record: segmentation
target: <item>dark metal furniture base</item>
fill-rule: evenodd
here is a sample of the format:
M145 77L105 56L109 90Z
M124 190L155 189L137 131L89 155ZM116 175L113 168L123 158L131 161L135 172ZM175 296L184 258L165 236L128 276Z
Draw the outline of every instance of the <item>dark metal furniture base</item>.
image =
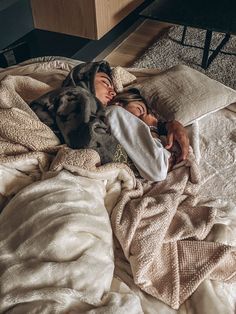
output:
M235 33L236 35L236 20L235 16L236 8L236 0L159 0L155 0L139 14L143 17L176 24L183 25L184 27L181 43L184 44L186 32L188 26L206 30L206 35L203 49L202 68L206 69L216 57L217 55L230 38L230 34ZM225 36L216 49L215 49L209 57L209 53L212 35L213 31L225 33ZM236 55L233 52L232 55Z
M212 55L209 55L211 40L212 36L212 32L211 30L207 30L206 33L204 45L203 50L203 54L201 66L203 69L207 69L208 67L211 63L213 61L224 46L229 40L230 38L230 34L228 33L226 33L223 39L211 54ZM184 26L181 43L183 45L185 45L184 41L186 36L187 26ZM236 55L232 53L231 53L229 54Z

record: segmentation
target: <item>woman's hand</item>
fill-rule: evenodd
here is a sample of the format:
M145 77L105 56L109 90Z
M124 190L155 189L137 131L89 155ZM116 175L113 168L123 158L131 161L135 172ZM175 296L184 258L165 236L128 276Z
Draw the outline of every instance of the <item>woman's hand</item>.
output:
M189 139L187 133L182 124L175 120L169 122L167 122L166 127L168 132L167 137L167 142L165 148L171 151L172 147L173 149L174 142L177 142L179 145L181 150L180 154L177 158L176 163L186 159L188 157L189 149Z

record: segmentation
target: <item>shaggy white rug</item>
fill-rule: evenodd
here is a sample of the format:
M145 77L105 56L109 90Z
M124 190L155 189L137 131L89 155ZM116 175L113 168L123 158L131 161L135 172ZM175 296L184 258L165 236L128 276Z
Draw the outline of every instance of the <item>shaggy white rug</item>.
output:
M191 46L185 46L180 43L181 41L183 30L183 26L174 26L170 28L169 32L160 39L143 54L132 66L140 68L156 68L165 69L178 64L185 64L202 72L208 76L232 88L236 89L236 55L229 55L228 52L232 53L236 53L236 35L231 35L230 39L228 42L206 70L202 69L201 66L203 51L202 47L204 46L205 36L206 31L204 30L188 27L185 38L185 44L189 45ZM214 49L220 42L225 35L221 33L213 32L211 44L211 49ZM190 47L195 45L196 47Z

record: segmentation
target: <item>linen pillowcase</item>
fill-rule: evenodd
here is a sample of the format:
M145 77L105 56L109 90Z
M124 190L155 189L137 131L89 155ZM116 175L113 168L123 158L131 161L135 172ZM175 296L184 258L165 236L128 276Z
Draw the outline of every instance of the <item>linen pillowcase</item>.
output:
M112 68L112 78L114 86L115 91L118 93L123 91L124 87L128 85L137 81L136 76L130 73L130 72L123 68L119 66Z
M176 119L185 126L190 124L208 114L228 106L236 102L236 91L212 79L196 70L184 65L177 65L159 73L140 83L130 85L139 89L141 93L155 112L165 119L168 120Z

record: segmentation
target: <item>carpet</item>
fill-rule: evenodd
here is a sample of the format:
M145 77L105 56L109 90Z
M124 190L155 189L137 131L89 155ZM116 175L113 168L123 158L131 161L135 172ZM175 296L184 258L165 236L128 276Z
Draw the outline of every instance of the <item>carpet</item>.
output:
M188 46L184 46L180 43L183 31L183 26L174 26L170 28L169 32L164 34L164 36L151 46L131 67L144 68L153 68L166 69L178 64L184 64L196 69L210 77L236 90L236 56L227 53L236 53L236 36L232 34L228 42L206 70L202 69L201 66L203 51L202 47L204 46L205 35L206 31L194 28L188 27L185 38L185 43ZM224 36L222 33L213 32L211 44L211 49L215 49Z

